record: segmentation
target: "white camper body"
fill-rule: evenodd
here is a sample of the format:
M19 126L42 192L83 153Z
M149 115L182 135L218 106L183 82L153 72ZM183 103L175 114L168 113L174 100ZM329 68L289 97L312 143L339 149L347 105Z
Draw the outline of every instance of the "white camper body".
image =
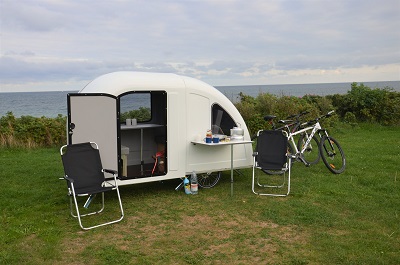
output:
M250 136L244 120L231 101L215 88L205 83L195 79L174 74L133 72L116 72L101 76L91 82L79 92L68 95L68 140L70 144L90 141L96 142L99 146L104 168L118 170L120 179L119 185L124 185L180 178L190 174L194 171L198 173L222 171L231 169L231 148L226 145L216 146L196 145L191 142L204 138L208 129L213 129L215 133L229 135L231 128L236 126L244 129L244 140L250 140ZM252 167L252 146L248 144L233 145L233 164L235 169L239 168ZM127 125L126 120L121 118L125 113L143 106L150 111L150 117L145 118L137 117L128 117L137 119L137 125ZM163 157L158 159L159 164L154 167L156 153L162 153Z

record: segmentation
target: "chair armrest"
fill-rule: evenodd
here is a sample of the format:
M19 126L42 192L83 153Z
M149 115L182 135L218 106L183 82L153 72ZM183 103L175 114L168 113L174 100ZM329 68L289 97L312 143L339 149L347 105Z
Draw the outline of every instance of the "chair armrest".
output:
M120 179L118 176L118 171L109 169L103 169L102 171L106 173L112 174L114 176L110 177L105 177L105 181L107 182L111 180L117 181L115 180Z
M65 176L61 179L64 179L70 182L71 183L73 183L75 181L67 176Z
M108 169L103 169L103 172L111 174L117 174L118 172L119 171Z

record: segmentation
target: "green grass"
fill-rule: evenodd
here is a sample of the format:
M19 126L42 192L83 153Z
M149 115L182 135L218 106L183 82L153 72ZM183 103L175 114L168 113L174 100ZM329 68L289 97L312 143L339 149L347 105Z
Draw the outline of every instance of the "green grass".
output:
M294 164L292 175L292 191L288 198L259 197L251 193L251 169L242 170L243 176L235 175L234 196L230 196L230 172L224 172L221 181L213 189L201 189L195 197L173 190L179 184L177 180L120 187L125 211L125 219L120 223L85 232L79 228L77 220L69 216L69 202L64 181L57 179L63 175L58 149L0 149L0 223L0 264L231 264L400 264L400 128L365 124L356 128L345 128L331 132L344 149L347 160L347 170L341 175L332 175L322 163L308 168L298 163ZM100 218L117 217L116 197L112 195L106 198L107 206Z

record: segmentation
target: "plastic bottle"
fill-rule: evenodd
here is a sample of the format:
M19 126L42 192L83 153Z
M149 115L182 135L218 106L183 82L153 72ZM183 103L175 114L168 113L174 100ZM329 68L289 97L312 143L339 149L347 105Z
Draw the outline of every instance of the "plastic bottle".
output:
M195 172L193 170L191 177L191 183L190 188L191 186L191 192L193 195L198 194L198 185L197 176Z
M206 143L211 143L212 141L212 131L210 130L208 130L206 134Z
M88 209L91 202L96 195L97 194L93 194L89 195L89 196L87 200L84 205L84 208Z
M191 187L189 179L185 176L184 183L183 181L184 185L184 190L186 194L191 194Z

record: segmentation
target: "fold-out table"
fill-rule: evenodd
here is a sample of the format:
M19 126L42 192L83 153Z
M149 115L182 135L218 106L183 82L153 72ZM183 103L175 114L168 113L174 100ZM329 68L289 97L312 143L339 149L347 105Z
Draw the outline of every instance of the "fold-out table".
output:
M231 196L233 196L233 180L234 182L233 173L233 147L234 145L245 144L250 144L253 142L249 140L233 140L231 141L215 143L207 143L203 141L191 141L192 144L197 145L203 145L212 147L217 148L215 147L230 146L231 148Z

